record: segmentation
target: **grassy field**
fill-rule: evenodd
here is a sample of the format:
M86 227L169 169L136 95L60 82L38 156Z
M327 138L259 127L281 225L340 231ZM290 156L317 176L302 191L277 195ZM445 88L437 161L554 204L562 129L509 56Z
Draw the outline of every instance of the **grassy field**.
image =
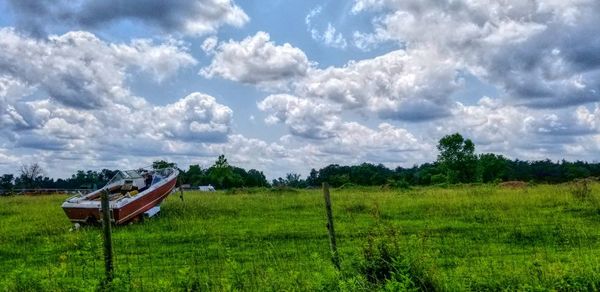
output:
M505 189L490 185L441 188L415 188L408 190L369 188L331 189L332 201L342 267L338 272L331 263L322 195L320 190L244 190L210 193L187 192L183 203L174 195L163 204L160 216L143 222L113 229L116 277L111 288L118 291L139 290L327 290L414 290L423 289L441 291L477 290L600 290L600 184L594 183L589 193L577 198L572 185L541 185L520 189ZM98 290L103 276L101 228L89 227L74 230L60 208L64 195L32 197L0 197L0 291L37 290L67 291Z

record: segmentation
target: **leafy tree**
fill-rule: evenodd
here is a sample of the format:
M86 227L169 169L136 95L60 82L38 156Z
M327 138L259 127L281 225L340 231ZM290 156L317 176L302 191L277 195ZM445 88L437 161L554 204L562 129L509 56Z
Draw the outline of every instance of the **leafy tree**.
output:
M272 181L272 186L274 187L285 186L286 184L285 180L283 178L279 177L280 178L274 179Z
M319 182L328 182L332 187L337 187L350 182L350 174L351 166L340 166L336 164L331 165L327 166L319 171Z
M182 176L182 181L185 183L193 185L203 185L207 183L206 171L201 168L198 164L194 164L196 165L190 165L187 172L183 173Z
M369 163L364 163L357 166L350 167L350 182L361 185L381 185L385 184L392 175L392 171L387 168L382 164L376 165Z
M509 165L508 176L508 180L515 180L528 181L532 179L531 165L530 162L517 159L513 161L510 161Z
M305 181L301 179L301 175L296 173L288 173L284 182L285 185L290 187L299 188L307 186Z
M250 169L247 173L247 175L245 179L245 185L249 187L267 187L268 183L265 176L262 171L259 171L255 169Z
M224 188L231 187L231 182L235 180L234 173L232 168L227 161L227 160L223 154L218 157L218 158L213 165L208 170L208 177L210 182L214 185L219 188Z
M431 184L435 185L438 184L444 183L448 181L445 175L440 173L441 174L437 174L431 175L430 180Z
M3 191L2 194L10 194L12 191L14 187L13 183L14 179L14 175L12 174L5 174L0 177L0 189Z
M310 173L306 180L307 185L312 186L318 186L320 183L318 175L318 173L314 168L312 169L311 169Z
M508 174L509 160L504 157L504 156L491 153L486 153L480 155L478 160L477 173L478 180L485 183L493 182L499 180L506 180Z
M544 182L557 183L561 181L561 168L559 164L555 163L548 159L545 160L535 161L530 164L531 170L531 175L533 180L537 182Z
M574 162L570 162L563 160L561 164L561 181L569 181L574 180L580 178L584 178L588 177L592 175L589 164L585 162L579 161Z
M474 153L475 147L474 143L469 139L465 139L458 133L445 136L439 140L437 147L439 151L438 160L439 165L445 174L449 183L457 183L459 182L466 183L475 181L475 177L477 164L477 158Z
M104 185L117 174L118 171L116 170L102 169L98 176L99 181L99 185Z
M177 164L172 162L168 162L164 160L157 160L152 163L152 167L154 170L168 168L176 168L177 166Z
M215 168L222 168L220 169L228 168L229 166L229 164L227 160L224 155L225 154L220 154L222 155L219 155L217 160L214 165Z

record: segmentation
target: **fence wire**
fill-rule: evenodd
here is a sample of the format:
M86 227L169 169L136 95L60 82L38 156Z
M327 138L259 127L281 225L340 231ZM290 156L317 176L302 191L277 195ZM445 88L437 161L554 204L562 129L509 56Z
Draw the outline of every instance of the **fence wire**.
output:
M115 275L121 282L136 290L158 290L155 282L167 279L183 287L214 290L237 288L244 290L260 290L276 277L288 278L284 285L295 283L300 286L332 270L324 207L318 204L308 206L286 206L295 217L287 218L268 211L281 209L274 200L263 215L262 223L244 221L242 210L228 209L218 212L229 212L232 217L238 217L237 226L223 230L215 228L209 230L191 229L186 232L168 232L169 228L181 230L181 222L165 223L168 217L149 223L166 224L165 233L145 232L142 226L128 226L116 228L113 237ZM536 223L518 222L491 225L474 222L450 222L433 226L417 225L413 222L365 215L358 219L345 213L338 207L334 212L338 243L343 269L349 270L360 260L369 241L375 239L396 241L403 253L414 255L425 262L433 262L435 266L446 271L449 277L458 277L468 285L476 277L493 277L500 272L535 273L536 266L585 266L591 270L600 270L600 231L592 227L576 226L563 222ZM39 273L49 280L59 277L68 278L95 285L104 278L104 269L100 229L86 228L86 236L74 239L69 245L57 245L39 238L39 248L33 253L22 250L5 250L1 248L2 242L25 243L32 237L0 238L0 267L5 272L18 267L53 267ZM289 226L276 224L289 221L295 222ZM261 226L260 230L251 230L250 226Z

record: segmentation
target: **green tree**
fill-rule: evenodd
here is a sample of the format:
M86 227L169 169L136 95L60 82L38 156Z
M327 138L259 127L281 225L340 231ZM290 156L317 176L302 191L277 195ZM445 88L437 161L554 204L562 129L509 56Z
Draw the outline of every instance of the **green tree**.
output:
M475 181L477 162L477 158L474 153L475 147L474 143L469 139L465 139L458 133L445 136L439 140L437 147L439 152L437 161L443 172L445 172L448 183L457 183L459 182L466 183Z
M204 184L206 179L205 178L205 171L197 164L193 165L190 165L187 172L185 174L184 178L184 182L195 186Z
M314 168L312 169L311 169L310 173L306 180L307 184L310 186L318 186L319 184L319 180L318 173Z
M225 188L230 187L229 183L234 180L233 176L234 176L233 170L232 168L223 154L221 154L217 159L213 165L208 170L208 175L210 182L219 188Z
M152 167L154 170L168 168L173 168L177 167L176 163L170 162L163 160L157 160L152 163Z
M286 173L285 184L287 186L297 188L305 187L306 184L304 180L301 179L301 175L297 173L288 173L287 175Z
M249 187L264 187L268 186L268 183L265 176L262 171L259 171L255 169L250 169L247 173L247 175L245 179L245 185Z
M477 177L479 181L486 183L493 182L499 180L507 180L509 161L504 156L491 153L480 154L478 161L477 172Z
M14 187L13 183L14 179L14 175L12 174L5 174L0 177L0 189L2 192L1 194L10 194L12 191Z

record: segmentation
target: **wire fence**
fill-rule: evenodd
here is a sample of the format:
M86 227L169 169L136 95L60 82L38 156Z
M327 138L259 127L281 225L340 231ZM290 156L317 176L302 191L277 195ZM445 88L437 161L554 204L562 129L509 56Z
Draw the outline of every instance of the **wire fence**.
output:
M321 226L320 230L297 232L290 230L284 234L225 234L200 235L190 234L181 238L164 236L132 238L124 238L118 232L113 240L115 275L121 282L136 290L155 290L154 281L169 279L170 286L175 282L193 282L206 289L219 290L228 285L244 290L259 290L272 282L277 277L296 277L295 281L301 286L319 275L333 269L325 224L322 219L300 222ZM445 228L437 228L393 225L394 237L403 251L427 259L434 259L436 266L450 270L464 268L468 272L448 275L462 278L466 283L474 281L474 277L493 277L499 274L514 273L527 273L536 265L559 265L563 267L587 265L590 270L600 269L600 232L556 224L523 224L516 226L495 227L483 226L472 226ZM48 250L19 258L2 257L2 266L46 266L50 263L64 267L62 273L50 268L42 272L49 280L56 277L71 278L95 286L104 278L104 266L101 239L97 236L95 241L89 240L78 245L76 249ZM385 228L378 231L340 232L337 237L343 266L350 266L359 259L363 248L369 237L378 236L386 232Z
M136 290L161 290L160 281L166 281L164 287L176 286L194 290L261 290L268 285L273 290L310 287L317 279L335 271L331 258L325 211L323 205L315 204L307 206L293 205L283 206L289 209L288 217L265 211L258 222L244 218L242 211L231 208L218 210L224 214L238 219L228 221L228 228L211 227L193 228L166 216L149 223L162 226L149 231L138 225L115 228L113 239L115 278L122 284ZM477 278L492 278L501 275L525 275L541 278L551 269L578 269L580 273L600 271L600 230L593 224L589 225L558 221L543 223L532 223L513 221L489 223L448 221L444 224L424 224L362 212L359 219L341 207L334 210L338 246L343 270L350 271L364 260L365 249L371 240L392 241L398 245L403 255L409 255L437 269L448 278L458 279L467 284L477 282ZM50 237L44 238L24 237L0 238L0 246L3 242L26 246L29 240L40 240L34 253L16 249L6 251L0 247L0 265L4 270L16 267L43 267L39 274L44 279L68 278L94 286L105 278L101 231L97 228L84 228L83 235L66 236L67 244L55 244ZM283 208L274 203L266 209L275 210Z

